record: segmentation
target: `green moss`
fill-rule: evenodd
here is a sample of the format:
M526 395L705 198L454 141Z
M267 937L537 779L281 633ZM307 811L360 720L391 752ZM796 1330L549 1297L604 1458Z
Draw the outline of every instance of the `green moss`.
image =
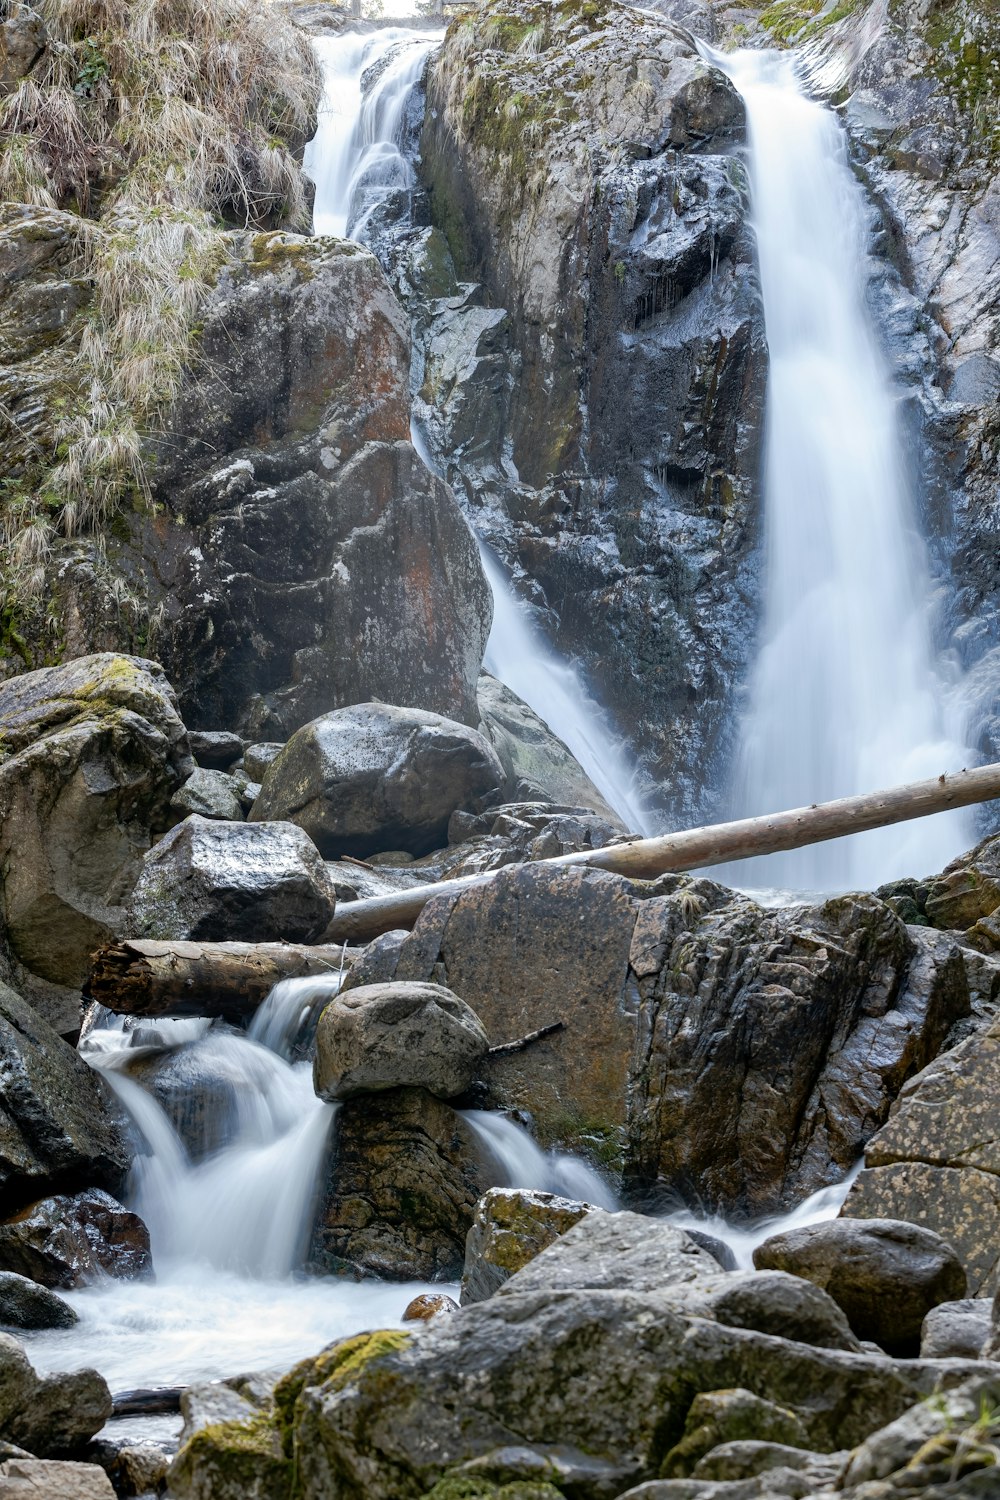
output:
M283 1453L276 1425L267 1415L261 1414L246 1422L228 1422L208 1426L195 1433L180 1450L171 1469L172 1486L212 1495L217 1500L241 1500L246 1493L266 1494L275 1500L292 1495L292 1465Z
M486 1480L457 1475L447 1476L427 1492L426 1500L564 1500L562 1491L547 1482L521 1481L500 1485Z
M301 1393L307 1388L322 1386L326 1392L334 1392L344 1387L374 1360L402 1349L411 1341L412 1333L401 1330L381 1330L358 1335L334 1344L315 1357L301 1362L279 1381L274 1393L275 1417L286 1455L292 1455L295 1408Z

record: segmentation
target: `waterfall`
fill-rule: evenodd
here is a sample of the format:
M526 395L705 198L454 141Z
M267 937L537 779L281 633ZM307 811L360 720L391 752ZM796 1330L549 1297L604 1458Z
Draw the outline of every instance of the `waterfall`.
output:
M325 85L318 130L306 153L305 168L315 183L314 227L317 233L345 235L364 241L373 213L394 191L413 189L414 172L402 149L407 107L430 54L439 46L444 33L387 28L371 34L345 33L337 37L315 39ZM484 665L538 714L571 753L630 831L647 834L655 831L650 814L637 787L637 769L605 711L594 700L576 666L562 660L533 625L528 609L516 596L495 558L481 545L481 555L494 600L494 617ZM431 471L441 471L415 423L410 436L418 455Z
M908 488L896 415L897 397L874 336L867 300L867 201L849 166L844 132L830 110L803 92L793 55L745 51L712 58L742 93L748 115L751 185L769 353L764 472L763 622L742 730L734 800L738 816L770 812L932 776L971 763L955 692L948 693L932 651L928 571ZM753 879L794 889L869 888L893 877L934 872L973 841L968 814L954 812L754 862ZM743 884L749 868L745 863L729 873Z
M583 1160L568 1153L542 1150L523 1127L502 1113L468 1109L463 1116L489 1157L496 1165L509 1186L554 1193L610 1210L618 1209L620 1204L604 1179Z
M390 27L366 34L348 31L338 36L313 39L322 66L324 86L316 135L306 148L303 168L315 183L314 230L319 234L360 238L374 209L394 192L414 187L414 169L401 150L400 137L408 104L430 54L439 46L444 33ZM366 74L376 73L366 89Z

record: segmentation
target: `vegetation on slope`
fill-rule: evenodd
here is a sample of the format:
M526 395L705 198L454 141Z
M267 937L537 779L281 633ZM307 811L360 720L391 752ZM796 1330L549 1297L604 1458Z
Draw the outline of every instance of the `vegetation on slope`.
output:
M148 496L142 441L176 393L201 302L223 259L225 226L306 226L307 210L297 156L312 127L319 90L318 68L309 40L277 8L258 0L40 0L48 44L30 73L0 102L0 200L73 214L74 274L90 284L93 295L67 350L60 393L41 435L20 422L14 402L0 406L0 445L5 472L0 531L3 608L23 602L41 587L55 540L101 526L121 503ZM24 17L28 7L11 4L7 20Z

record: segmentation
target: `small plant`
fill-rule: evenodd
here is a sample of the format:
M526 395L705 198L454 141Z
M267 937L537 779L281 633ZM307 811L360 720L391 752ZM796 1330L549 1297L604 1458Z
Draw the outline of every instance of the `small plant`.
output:
M82 44L82 55L79 71L73 86L74 95L88 98L93 97L99 86L106 78L109 70L107 60L102 53L93 37L87 37Z

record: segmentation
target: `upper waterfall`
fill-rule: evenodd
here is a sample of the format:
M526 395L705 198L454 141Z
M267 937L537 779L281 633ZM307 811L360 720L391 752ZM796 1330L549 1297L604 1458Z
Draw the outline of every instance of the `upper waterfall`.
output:
M948 690L932 649L927 566L909 489L897 420L897 396L875 338L866 301L868 238L865 197L849 166L844 134L831 110L806 95L798 79L794 55L746 51L711 59L727 72L745 100L749 129L751 185L769 353L764 472L763 616L759 651L742 724L734 799L739 816L766 813L918 779L971 763L956 694ZM938 869L972 841L967 814L950 814L772 857L753 874L764 883L802 889L873 886L890 878ZM745 880L748 865L733 872Z

